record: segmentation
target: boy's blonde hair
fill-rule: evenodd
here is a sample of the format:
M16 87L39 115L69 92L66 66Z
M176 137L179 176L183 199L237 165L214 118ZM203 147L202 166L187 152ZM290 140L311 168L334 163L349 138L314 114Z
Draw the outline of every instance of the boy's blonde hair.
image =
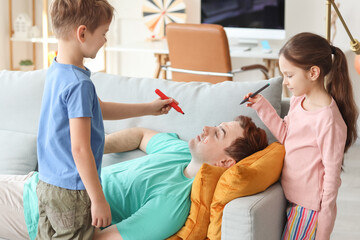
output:
M50 12L52 28L54 35L58 38L68 38L69 33L81 25L85 25L90 32L93 33L97 27L103 24L111 22L113 16L114 8L109 4L107 0L53 0L50 6Z

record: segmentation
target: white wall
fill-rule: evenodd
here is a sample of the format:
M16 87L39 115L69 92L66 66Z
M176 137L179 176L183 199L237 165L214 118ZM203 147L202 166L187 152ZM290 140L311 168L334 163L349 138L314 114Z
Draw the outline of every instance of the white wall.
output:
M112 32L109 33L109 45L116 43L126 43L140 41L145 41L151 34L145 26L142 16L142 8L143 0L137 0L131 1L125 0L110 0L116 10L116 17L111 27ZM108 72L129 76L142 77L152 77L156 65L154 55L150 53L108 53ZM200 21L199 8L200 10L200 0L184 0L187 7L187 16L188 14L187 22L195 23Z

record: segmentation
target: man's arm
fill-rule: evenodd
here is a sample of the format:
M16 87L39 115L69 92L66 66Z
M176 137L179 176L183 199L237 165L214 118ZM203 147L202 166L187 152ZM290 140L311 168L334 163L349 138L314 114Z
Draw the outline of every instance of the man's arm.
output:
M183 226L188 215L188 210L179 198L170 196L164 193L165 196L155 197L148 201L139 209L126 219L124 219L105 229L100 231L95 231L94 240L122 240L123 238L130 239L166 239L177 232ZM140 185L138 191L142 190Z
M110 134L105 137L105 143L104 152L105 154L110 153L130 151L138 148L146 153L146 147L151 137L159 132L149 129L143 128L130 128L122 130Z
M123 240L123 239L118 230L116 225L113 225L103 230L97 229L95 229L93 240Z

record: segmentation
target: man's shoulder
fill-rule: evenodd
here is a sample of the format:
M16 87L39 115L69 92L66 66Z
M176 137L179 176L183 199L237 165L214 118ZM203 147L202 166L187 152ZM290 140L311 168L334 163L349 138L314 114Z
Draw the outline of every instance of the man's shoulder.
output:
M186 151L184 152L189 152L188 143L185 141L180 139L178 135L175 133L159 133L155 135L149 140L146 150L147 153L166 152L181 152Z

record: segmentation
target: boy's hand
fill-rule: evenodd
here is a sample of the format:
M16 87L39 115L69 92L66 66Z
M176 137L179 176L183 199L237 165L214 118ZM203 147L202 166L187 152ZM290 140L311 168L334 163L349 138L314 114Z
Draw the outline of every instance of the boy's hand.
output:
M255 103L259 101L262 97L262 95L260 94L258 94L252 98L250 98L250 95L254 94L251 92L244 96L244 99L247 98L249 98L248 102L246 106L249 107L250 107Z
M105 199L104 201L100 201L95 203L91 202L92 225L98 228L102 227L106 227L110 225L112 220L110 207L107 201Z
M177 104L179 103L175 100L171 98L162 100L163 99L159 98L150 103L151 115L159 115L166 114L170 111L171 107L169 104L172 102L173 102Z

